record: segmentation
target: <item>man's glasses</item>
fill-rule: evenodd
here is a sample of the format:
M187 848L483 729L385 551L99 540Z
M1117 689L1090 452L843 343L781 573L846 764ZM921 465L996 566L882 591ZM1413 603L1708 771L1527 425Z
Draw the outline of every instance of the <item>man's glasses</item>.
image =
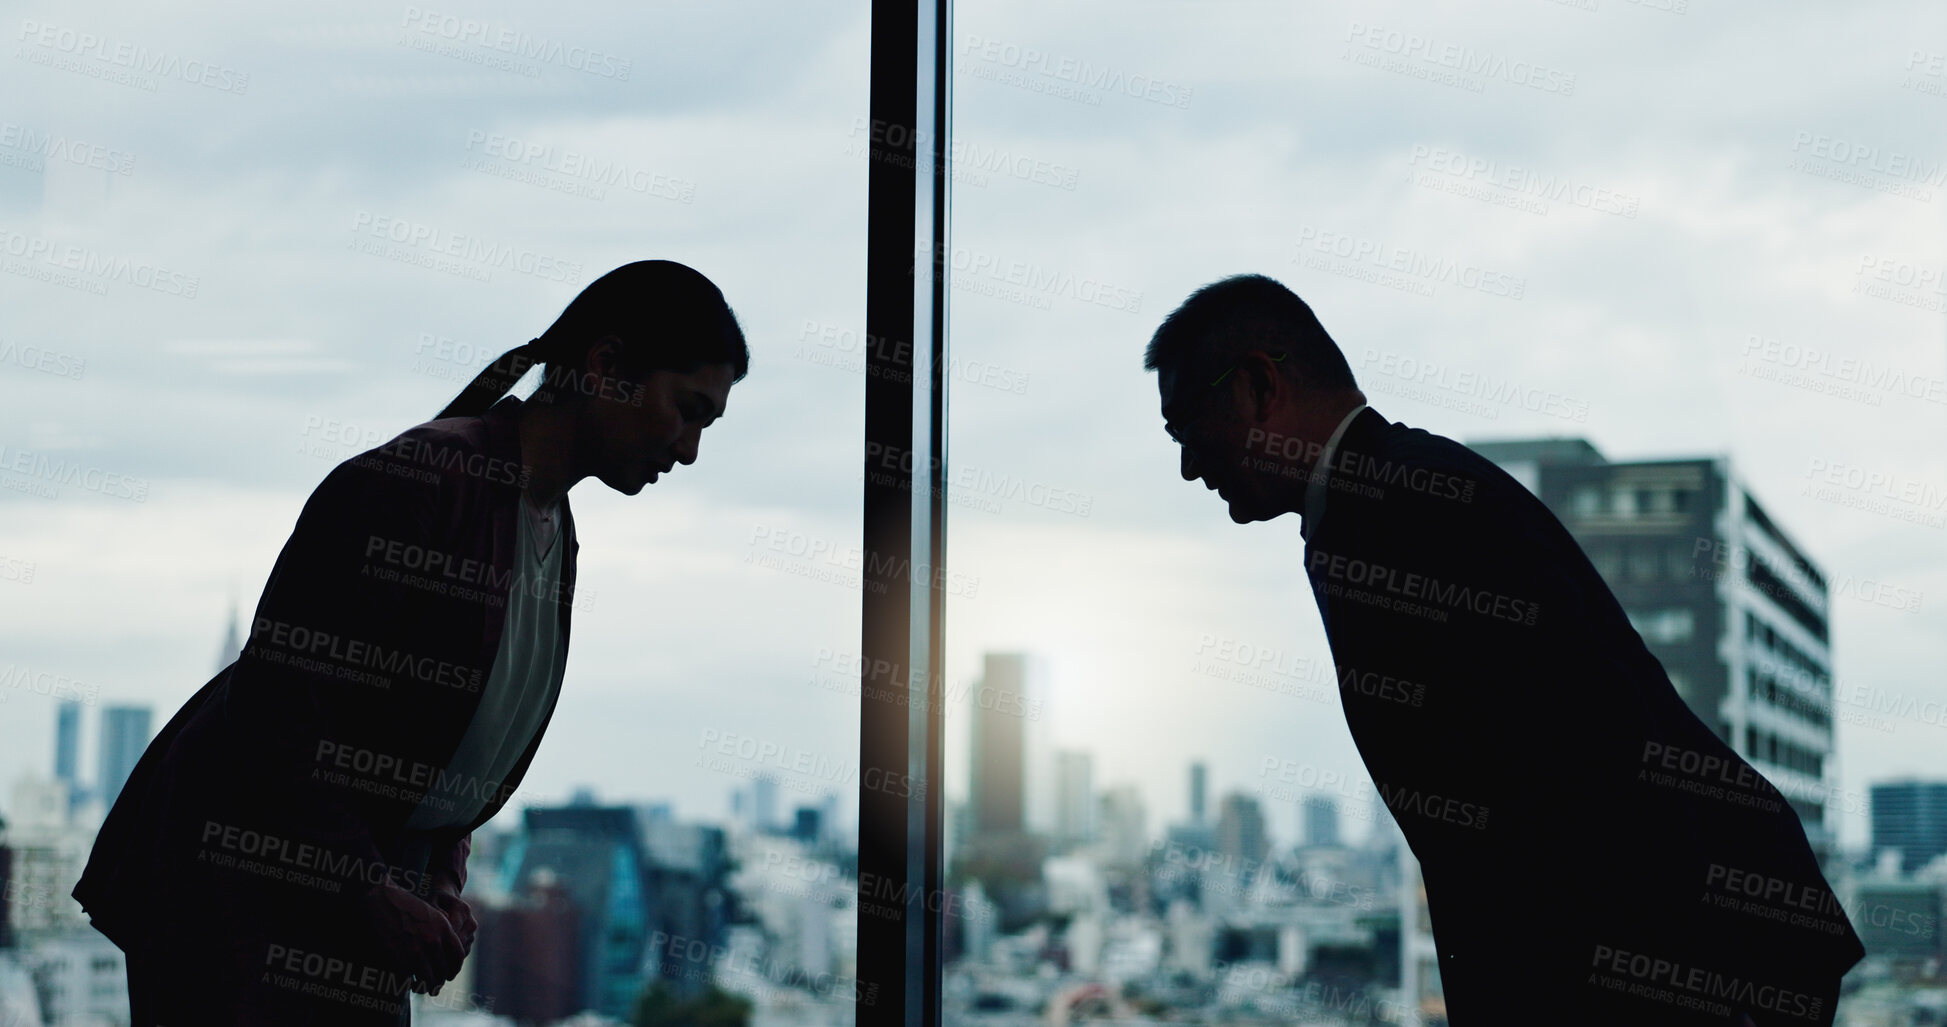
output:
M1234 370L1241 363L1241 359L1230 365L1214 379L1210 382L1210 386L1214 387L1218 384ZM1273 363L1280 363L1285 359L1286 354L1282 352L1276 352L1272 357Z
M1190 444L1183 439L1175 427L1171 425L1166 421L1164 427L1170 438L1180 446L1190 449ZM1227 367L1220 374L1210 381L1209 387L1214 387L1220 384L1242 362L1241 358ZM1271 358L1274 363L1282 363L1287 354L1283 352L1276 352L1271 354Z

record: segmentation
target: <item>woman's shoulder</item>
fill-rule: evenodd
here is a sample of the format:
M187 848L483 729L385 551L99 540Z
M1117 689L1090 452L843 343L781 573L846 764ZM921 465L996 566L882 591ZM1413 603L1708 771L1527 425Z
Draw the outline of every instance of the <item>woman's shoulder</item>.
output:
M472 491L464 486L505 485L524 488L530 472L519 460L519 444L514 415L520 401L509 399L482 415L435 419L404 430L388 442L346 460L342 466L386 476L435 486L461 485L460 491Z

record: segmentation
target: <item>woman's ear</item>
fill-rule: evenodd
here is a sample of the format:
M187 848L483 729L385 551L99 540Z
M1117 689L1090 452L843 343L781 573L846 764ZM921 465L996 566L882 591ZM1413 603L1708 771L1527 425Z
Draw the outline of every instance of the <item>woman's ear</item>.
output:
M620 378L619 369L622 363L622 351L623 341L620 336L611 333L600 337L590 343L586 349L583 366L587 372L606 378Z

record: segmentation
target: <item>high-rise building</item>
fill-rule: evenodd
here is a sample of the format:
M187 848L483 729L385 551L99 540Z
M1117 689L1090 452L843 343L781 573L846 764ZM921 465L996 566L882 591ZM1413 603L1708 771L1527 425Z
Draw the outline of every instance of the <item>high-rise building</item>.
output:
M151 712L148 707L116 706L102 709L97 786L104 808L112 806L148 743Z
M984 673L978 685L969 692L970 740L970 766L969 788L972 831L977 834L991 832L1018 834L1027 830L1027 778L1029 759L1026 717L1019 699L1027 694L1026 656L1022 654L987 653L984 657Z
M504 859L514 875L508 891L518 894L543 868L564 886L575 913L579 962L576 971L578 1007L620 1018L631 1014L633 1002L643 983L641 973L650 933L646 891L646 855L633 808L577 804L560 807L530 807L523 811L523 828Z
M1125 867L1139 866L1143 863L1150 845L1146 822L1146 813L1139 789L1133 785L1120 785L1109 789L1101 797L1101 835L1108 860L1114 864Z
M1836 785L1827 579L1822 572L1762 507L1725 457L1612 462L1579 437L1474 443L1469 447L1503 468L1543 501L1576 539L1693 712L1778 787L1798 814L1815 849L1824 857L1836 842L1827 824L1829 799Z
M809 848L817 848L823 833L821 818L822 814L821 808L814 806L797 806L794 810L794 815L789 835Z
M41 999L42 1013L47 1024L112 1024L125 1022L129 1011L125 958L115 943L93 928L73 928L54 936L41 938L20 953Z
M1937 880L1910 880L1888 879L1872 876L1853 884L1848 920L1853 924L1869 956L1937 960L1947 953L1947 932L1943 932L1943 913L1946 913L1947 883Z
M220 673L240 656L242 645L238 625L238 612L236 600L233 595L224 638L221 644L213 672Z
M1186 821L1166 825L1165 840L1172 851L1180 855L1201 853L1217 849L1215 826L1209 816L1207 802L1208 774L1207 765L1202 761L1193 761L1188 767L1188 786L1189 816Z
M477 910L478 935L471 958L478 1001L499 1015L521 1023L557 1022L589 1008L583 1002L583 916L557 874L548 867L536 867L521 881L508 904L487 904Z
M1314 794L1305 796L1301 804L1304 843L1309 846L1336 846L1340 844L1337 803L1329 796Z
M14 889L12 870L12 850L7 839L7 825L4 818L0 818L0 953L13 947L11 908ZM5 1019L0 1019L0 1023L6 1023Z
M716 948L724 942L734 901L727 882L733 864L725 831L717 825L679 822L672 819L640 824L641 845L644 856L647 918L651 941L659 937L692 939ZM692 972L697 968L666 949L649 955L650 965L662 967L659 974L673 993L687 997L703 990L709 976ZM826 903L825 915L831 916L831 905Z
M1908 779L1876 783L1871 786L1871 844L1876 859L1883 853L1897 851L1901 873L1911 874L1947 851L1947 781L1927 781Z
M1263 860L1269 849L1269 844L1264 815L1257 799L1241 792L1232 792L1223 798L1215 831L1217 851L1237 865L1253 864Z
M759 833L768 833L776 829L778 821L779 782L774 774L764 772L753 777L750 784L751 797L750 804L752 829Z
M67 784L70 810L77 808L87 797L79 777L80 744L82 705L78 699L63 699L58 703L55 748L55 779Z
M1093 840L1096 833L1096 806L1093 788L1092 757L1088 752L1064 751L1056 754L1056 833L1058 840L1068 845L1083 845Z
M88 918L69 896L79 879L93 845L94 831L76 822L70 812L65 783L31 774L17 778L12 788L6 844L11 853L5 902L9 905L8 918L15 940L26 946L87 929Z
M1401 989L1409 1022L1420 1023L1444 1022L1446 1012L1443 988L1439 973L1439 956L1432 931L1430 911L1420 864L1410 851L1402 847L1401 858L1403 862L1398 894Z

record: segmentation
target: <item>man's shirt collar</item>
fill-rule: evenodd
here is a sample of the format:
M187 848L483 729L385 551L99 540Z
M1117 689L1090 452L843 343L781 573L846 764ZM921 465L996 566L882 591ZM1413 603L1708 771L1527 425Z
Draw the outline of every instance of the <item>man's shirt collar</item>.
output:
M1368 408L1368 404L1361 403L1346 414L1329 438L1313 467L1306 490L1304 508L1302 513L1301 536L1307 540L1322 518L1328 489L1327 482L1330 466L1339 442L1351 423L1360 413Z

